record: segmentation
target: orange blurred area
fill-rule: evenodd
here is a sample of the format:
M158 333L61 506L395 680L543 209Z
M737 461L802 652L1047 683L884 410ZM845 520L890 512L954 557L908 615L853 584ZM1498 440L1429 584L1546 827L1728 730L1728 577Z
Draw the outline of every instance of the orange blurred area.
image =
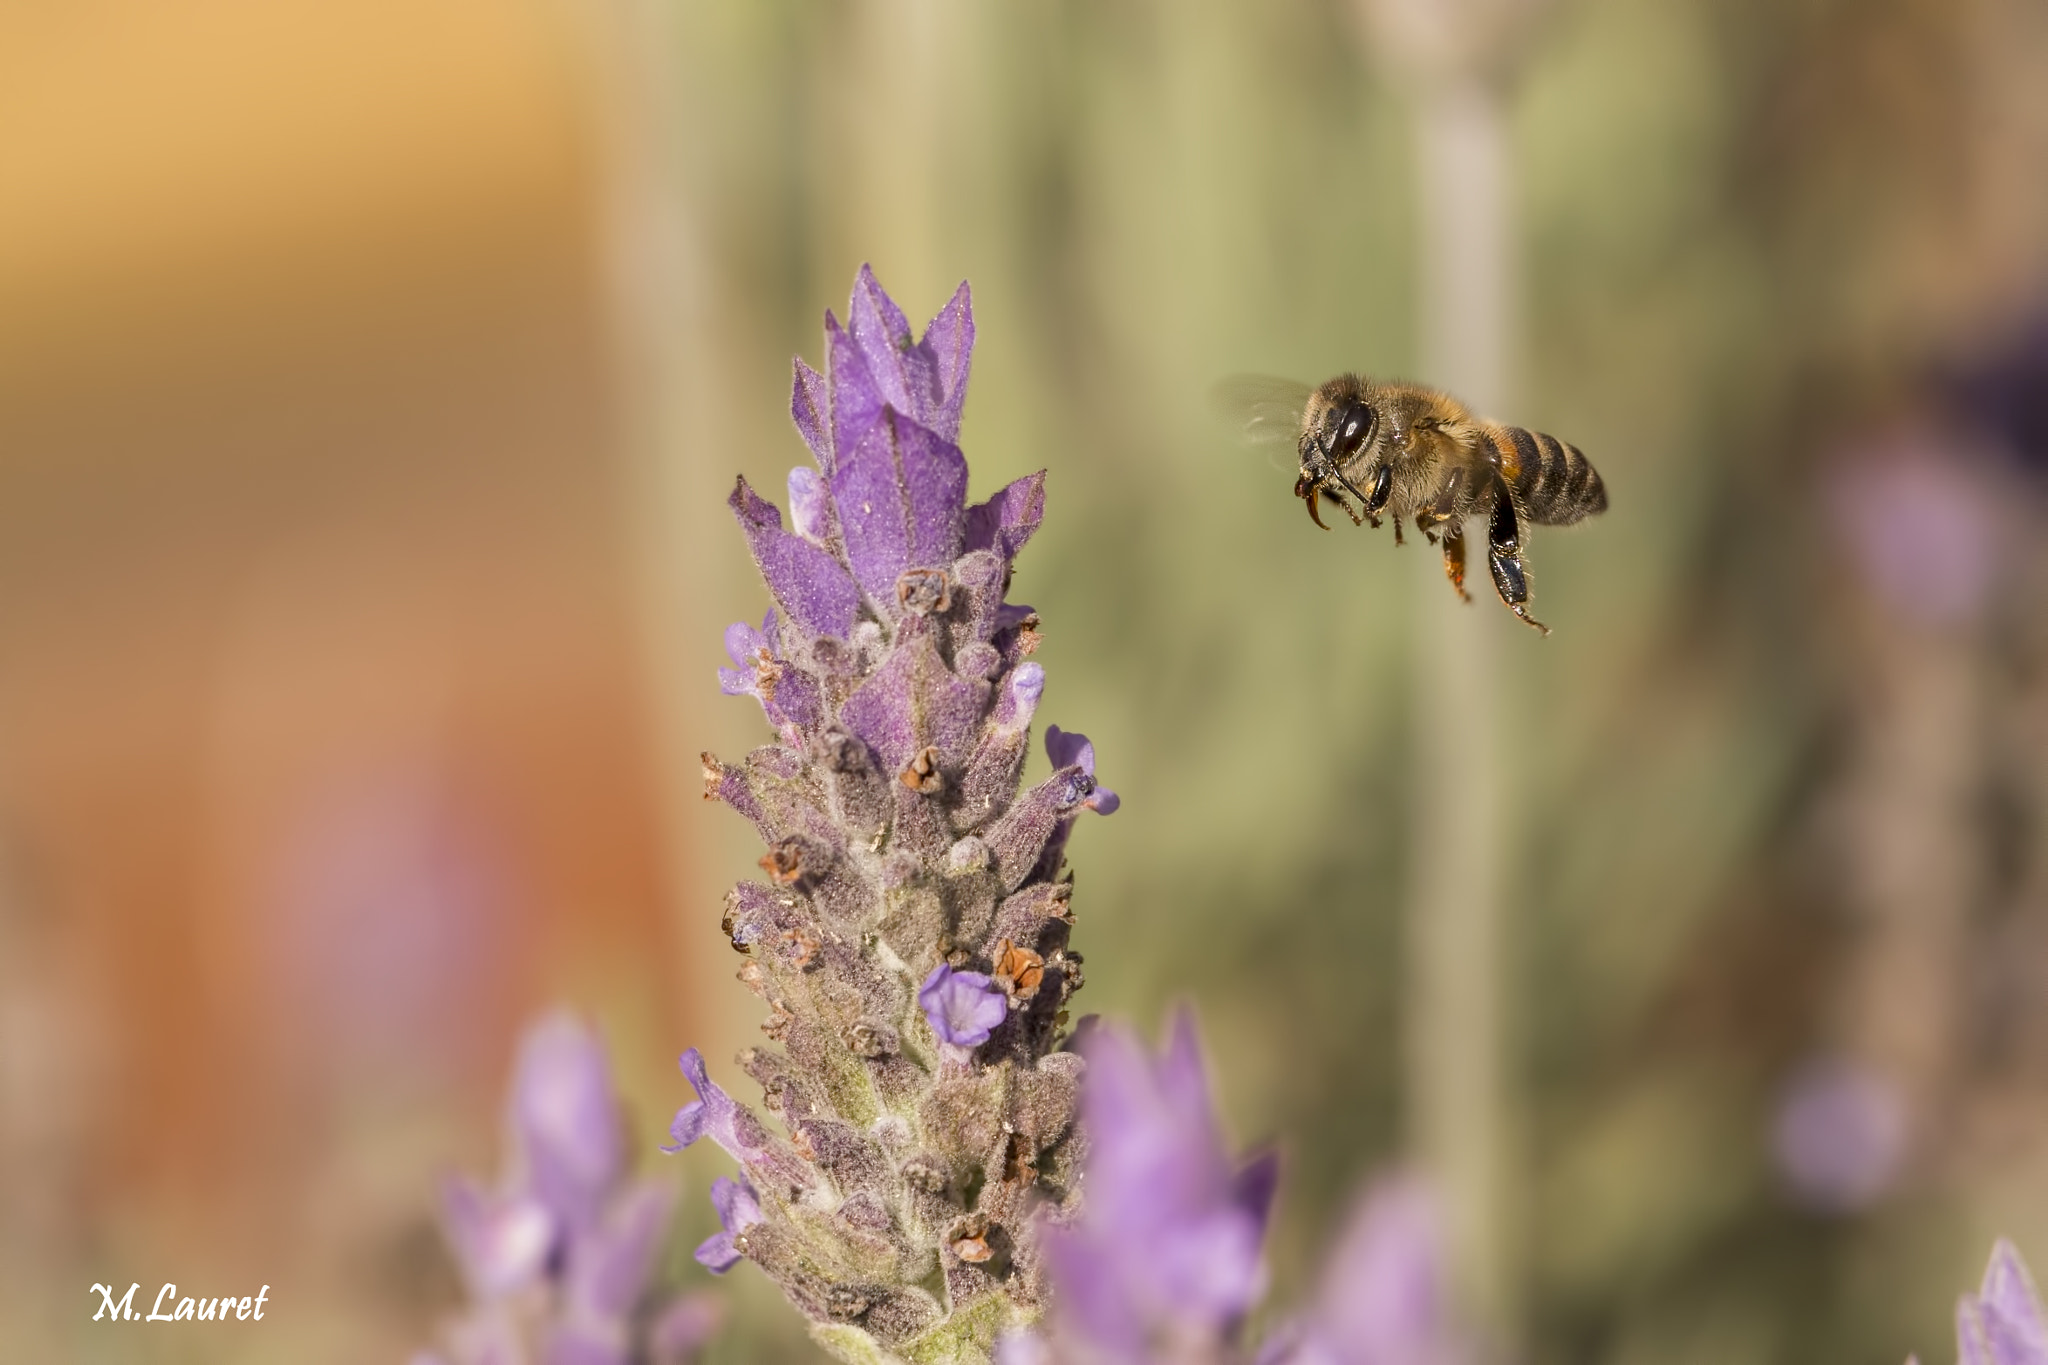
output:
M556 997L590 1007L612 1035L675 1036L680 1019L629 565L621 447L593 209L598 154L570 11L550 5L447 0L313 5L203 1L0 7L0 839L6 875L1 911L0 1300L24 1361L75 1345L90 1280L271 1283L275 1324L234 1347L270 1359L398 1357L448 1296L429 1224L432 1173L456 1157L487 1167L497 1100L518 1022ZM166 1342L94 1340L90 1358L165 1358ZM417 1308L394 1323L356 1312L363 1303Z

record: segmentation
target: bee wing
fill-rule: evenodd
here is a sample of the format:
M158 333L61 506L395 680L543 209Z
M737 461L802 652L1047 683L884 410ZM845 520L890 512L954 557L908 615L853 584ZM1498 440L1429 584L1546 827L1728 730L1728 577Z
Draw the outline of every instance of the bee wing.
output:
M1266 452L1277 467L1283 454L1287 465L1292 466L1297 456L1302 416L1313 390L1310 385L1271 376L1240 374L1218 381L1210 390L1211 409L1239 441Z

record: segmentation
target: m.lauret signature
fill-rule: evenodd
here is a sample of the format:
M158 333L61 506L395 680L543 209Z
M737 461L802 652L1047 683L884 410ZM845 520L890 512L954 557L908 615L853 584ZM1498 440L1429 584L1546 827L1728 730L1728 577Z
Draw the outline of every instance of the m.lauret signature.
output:
M100 1294L102 1306L93 1314L93 1320L158 1322L189 1321L226 1321L232 1315L237 1320L262 1320L269 1287L266 1283L254 1297L177 1298L177 1285L167 1281L159 1291L150 1312L145 1316L135 1312L133 1302L140 1282L130 1285L125 1295L117 1302L114 1298L111 1285L93 1284L88 1291ZM166 1300L175 1301L171 1312L162 1312Z

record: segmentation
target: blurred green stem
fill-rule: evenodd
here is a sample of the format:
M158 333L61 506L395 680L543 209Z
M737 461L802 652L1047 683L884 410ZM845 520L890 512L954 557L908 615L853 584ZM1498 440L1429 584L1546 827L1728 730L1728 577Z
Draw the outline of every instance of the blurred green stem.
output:
M1424 597L1417 621L1413 767L1417 776L1408 913L1407 1096L1414 1153L1445 1199L1459 1297L1481 1326L1503 1341L1512 1315L1503 1169L1508 1127L1501 1061L1502 742L1493 677L1503 617L1482 601L1461 610L1435 572L1417 577ZM1497 97L1478 77L1452 78L1419 92L1416 102L1417 198L1421 215L1420 325L1424 376L1487 415L1501 412L1510 322L1508 195L1503 123ZM1471 588L1477 598L1490 591L1482 571Z

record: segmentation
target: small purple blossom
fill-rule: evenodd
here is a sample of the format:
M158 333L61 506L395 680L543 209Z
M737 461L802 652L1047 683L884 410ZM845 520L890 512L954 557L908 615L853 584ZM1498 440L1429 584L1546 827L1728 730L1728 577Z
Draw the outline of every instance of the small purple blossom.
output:
M559 1229L556 1221L542 1200L519 1191L495 1196L464 1176L452 1176L445 1182L441 1196L445 1227L471 1295L480 1300L496 1299L523 1288L540 1274L556 1244Z
M742 1117L744 1111L726 1092L711 1081L700 1051L691 1047L679 1059L680 1068L700 1098L680 1108L671 1122L671 1144L663 1147L662 1151L673 1153L707 1136L737 1160L745 1161L758 1150L758 1142L750 1141L752 1129Z
M760 697L758 678L762 669L773 664L775 649L775 614L771 608L758 629L745 622L736 622L725 629L724 648L734 667L718 669L722 694L727 695L748 695Z
M1008 999L985 972L957 971L943 962L927 976L917 994L918 1003L941 1043L969 1049L987 1041L992 1031L1005 1020L1008 1009Z
M747 1228L763 1220L757 1195L743 1178L739 1180L719 1176L711 1186L711 1199L720 1219L721 1229L699 1245L694 1254L696 1260L716 1274L724 1274L742 1259L732 1239Z
M1829 485L1828 499L1833 518L1869 588L1881 600L1932 626L1967 619L1977 615L1996 577L1998 537L1991 492L1982 471L1965 452L1910 430L1882 436L1844 458Z
M1061 731L1058 726L1048 726L1045 741L1048 757L1055 769L1078 768L1080 776L1078 806L1103 815L1113 814L1121 802L1116 793L1095 783L1095 753L1091 742L1082 733Z

